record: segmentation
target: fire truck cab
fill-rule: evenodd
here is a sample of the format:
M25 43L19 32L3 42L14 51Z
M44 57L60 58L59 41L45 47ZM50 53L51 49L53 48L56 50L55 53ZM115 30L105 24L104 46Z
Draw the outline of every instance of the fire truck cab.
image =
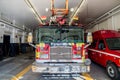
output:
M113 79L111 80L115 80L120 79L120 33L116 32L118 31L110 30L99 30L101 31L97 31L93 33L93 42L88 50L89 50L89 58L95 62L105 67L106 67L107 74Z
M89 58L88 60L88 54L86 48L88 46L90 46L84 43L84 30L82 28L74 27L67 27L61 28L53 27L47 26L49 27L43 27L36 29L36 42L37 42L35 46L36 50L35 57L35 61L32 66L32 71L46 74L44 73L59 74L57 73L61 74L76 73L83 73L90 72L90 66L91 62ZM30 41L31 39L27 40ZM89 43L89 40L88 41Z

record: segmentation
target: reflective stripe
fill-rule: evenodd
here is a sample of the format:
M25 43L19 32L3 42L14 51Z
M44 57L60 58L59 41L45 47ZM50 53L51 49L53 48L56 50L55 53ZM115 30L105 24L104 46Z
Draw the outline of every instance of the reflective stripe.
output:
M93 51L104 54L115 57L120 58L120 56L112 54L106 52L98 51L100 50L91 49L87 49Z

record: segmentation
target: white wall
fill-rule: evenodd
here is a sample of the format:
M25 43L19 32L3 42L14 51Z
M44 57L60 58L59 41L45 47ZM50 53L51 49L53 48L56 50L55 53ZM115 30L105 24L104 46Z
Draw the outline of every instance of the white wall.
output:
M8 25L1 22L0 23L0 43L3 43L3 39L4 37L2 36L7 35L11 36L10 37L10 43L19 43L20 42L19 38L21 37L21 41L22 43L26 43L26 42L25 38L27 34L25 34L27 33L23 31ZM2 25L1 26L1 24L2 24Z
M22 43L26 43L27 41L27 34L28 33L24 32L21 34L23 35L22 38Z
M4 34L3 28L1 27L1 25L0 25L0 43L2 43L3 42L3 34ZM1 24L1 23L0 23Z
M116 14L104 21L96 25L92 28L91 29L87 29L86 32L90 32L88 31L93 32L99 30L117 30L118 32L118 28L120 31L120 12Z

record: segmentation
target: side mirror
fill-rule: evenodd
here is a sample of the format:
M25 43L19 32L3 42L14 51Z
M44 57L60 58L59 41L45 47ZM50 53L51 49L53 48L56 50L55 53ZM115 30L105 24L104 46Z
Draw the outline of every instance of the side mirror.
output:
M32 43L33 41L33 37L31 31L29 34L28 32L28 36L27 41L28 43Z
M90 32L88 32L87 37L87 43L92 43L93 41L92 33Z

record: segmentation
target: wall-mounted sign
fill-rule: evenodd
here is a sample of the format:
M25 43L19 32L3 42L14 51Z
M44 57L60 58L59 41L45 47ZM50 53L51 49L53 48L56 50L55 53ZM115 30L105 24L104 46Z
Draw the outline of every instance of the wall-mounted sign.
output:
M4 23L0 23L0 28L5 28L5 24Z

